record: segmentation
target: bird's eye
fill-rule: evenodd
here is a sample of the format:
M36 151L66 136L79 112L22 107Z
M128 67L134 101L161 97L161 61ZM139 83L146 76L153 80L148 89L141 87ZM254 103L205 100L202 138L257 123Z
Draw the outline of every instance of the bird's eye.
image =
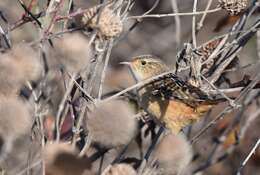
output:
M146 61L142 60L144 61L141 61L142 66L143 65L146 65Z

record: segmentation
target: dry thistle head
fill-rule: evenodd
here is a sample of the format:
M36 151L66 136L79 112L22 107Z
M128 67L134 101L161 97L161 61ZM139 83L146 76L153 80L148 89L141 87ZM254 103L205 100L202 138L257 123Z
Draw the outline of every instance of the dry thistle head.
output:
M0 100L0 137L1 143L0 156L0 160L4 158L9 152L12 148L13 143L15 140L29 132L32 124L32 119L30 115L29 111L26 105L18 99L14 98L3 98L3 96Z
M101 175L137 175L137 174L133 167L127 164L121 163L123 164L116 164L112 166L108 166L102 173Z
M49 175L69 175L73 174L78 175L82 175L84 171L91 168L91 164L87 158L80 158L77 156L77 152L71 145L64 143L54 143L50 144L50 143L46 145L46 146L43 153L46 166L46 174Z
M86 124L87 128L92 136L92 140L97 143L101 144L102 146L109 147L115 147L127 144L134 136L136 132L137 126L137 122L134 117L134 112L126 102L118 100L114 100L107 102L101 102L93 111L89 113L89 117Z
M0 56L0 70L1 68L0 81L2 82L0 88L1 95L12 95L16 94L19 89L29 80L34 80L38 79L42 69L41 70L41 65L38 59L36 54L32 48L26 45L22 44L14 46L11 50Z
M89 47L89 43L87 39L82 35L78 33L74 33L72 34L67 34L65 35L61 38L57 38L54 42L54 51L55 59L51 58L47 61L49 61L50 66L54 66L61 65L65 67L70 73L77 73L79 72L86 67L89 62L91 55L91 48Z
M165 175L170 175L177 174L181 173L184 169L188 165L192 158L192 149L191 147L183 135L168 134L162 139L157 148L155 152L155 157L158 161L160 171Z
M24 81L31 80L37 80L40 76L42 71L42 67L39 57L33 48L25 44L18 44L20 45L15 45L12 49L11 53L9 53L10 55L10 59L13 59L16 63L18 67L18 69L23 76L24 77Z
M12 59L11 61L8 57L0 58L0 67L1 71L0 78L1 83L0 88L0 92L1 96L7 96L16 95L19 89L22 87L23 83L21 80L24 78L19 72L17 69L19 69Z
M221 8L225 9L230 15L237 15L243 11L245 10L248 5L248 0L219 0L219 5L220 3Z
M98 33L101 38L107 39L115 37L121 34L123 30L123 24L119 16L115 14L113 10L112 10L107 6L103 7L105 8L100 8L94 7L87 10L82 17L82 23L88 27L92 28L93 29L97 29L99 33Z
M137 81L141 81L152 77L160 74L169 70L169 68L160 60L154 56L152 55L143 55L135 57L134 57L132 61L128 62L123 62L120 64L125 64L129 65L131 70Z

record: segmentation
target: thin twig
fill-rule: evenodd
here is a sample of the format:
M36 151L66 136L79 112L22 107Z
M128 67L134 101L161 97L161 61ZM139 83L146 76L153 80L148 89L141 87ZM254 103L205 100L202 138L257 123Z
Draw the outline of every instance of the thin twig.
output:
M94 102L95 101L93 97L85 91L83 87L81 87L81 86L73 77L69 72L67 72L69 77L72 79L70 80L74 80L73 81L79 90L92 102Z
M221 91L219 91L217 87L213 84L208 81L207 78L202 75L201 76L206 82L207 83L213 88L221 95L226 99L227 99L230 105L234 107L238 105L234 104L234 103L235 102L226 95L226 94Z
M79 157L83 157L86 153L86 152L89 148L91 144L92 137L91 133L88 133L88 135L85 139L85 144L81 151L80 150Z
M108 64L111 53L113 47L113 43L114 41L112 38L109 42L107 51L104 64L103 70L101 74L101 78L100 83L98 95L98 100L100 100L103 92L103 87L104 83L107 70L108 66Z
M260 30L258 30L257 33L257 51L258 59L260 59Z
M212 0L208 0L207 6L206 7L205 12L198 23L196 29L196 34L203 26L204 21L208 13L207 11L208 11L212 3Z
M161 14L153 14L147 15L135 16L131 16L127 18L127 20L132 19L136 19L151 18L158 18L167 17L182 16L200 15L202 15L206 12L209 13L213 13L217 12L221 10L221 8L215 8L217 9L213 9L206 11L198 11L194 13L193 12L181 13L177 13Z
M181 25L180 16L176 16L174 17L175 23L175 39L177 46L177 48L179 48L181 43ZM174 13L179 13L177 0L171 0L172 8Z
M243 168L246 164L248 161L252 156L253 155L260 144L260 139L258 139L258 140L247 156L243 162L242 163L238 170L237 175L241 175L241 172Z
M40 165L42 162L42 160L39 160L37 161L31 165L29 166L31 167L27 167L19 172L19 173L16 174L18 175L23 175L24 174L29 170L35 167Z
M196 39L197 41L196 36L196 15L193 15L192 18L192 40L193 48L196 48L197 47L197 43ZM193 7L193 14L195 14L197 10L197 0L194 0ZM204 12L203 14L205 14Z
M74 81L73 80L75 79L76 75L75 73L70 80L68 86L68 88L67 88L65 93L60 103L56 117L56 121L55 125L56 129L56 141L58 142L60 139L60 119L64 108L66 104L67 99L70 94L72 89L74 85Z
M146 15L153 11L158 5L160 1L161 0L156 0L152 7L142 15Z
M68 4L67 13L66 11L67 15L70 13L71 8L73 4L73 0L69 0ZM68 20L65 20L63 24L63 29L61 30L65 30L67 27Z

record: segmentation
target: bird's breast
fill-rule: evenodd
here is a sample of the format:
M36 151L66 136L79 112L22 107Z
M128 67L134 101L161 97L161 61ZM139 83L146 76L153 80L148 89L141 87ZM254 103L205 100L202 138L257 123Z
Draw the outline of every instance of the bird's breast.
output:
M200 105L195 108L190 106L179 100L175 99L172 100L164 99L157 97L158 96L147 95L147 93L142 93L140 100L141 106L150 114L154 117L156 121L164 125L169 129L176 133L177 133L184 127L199 119L203 114L211 108L211 106L209 105Z

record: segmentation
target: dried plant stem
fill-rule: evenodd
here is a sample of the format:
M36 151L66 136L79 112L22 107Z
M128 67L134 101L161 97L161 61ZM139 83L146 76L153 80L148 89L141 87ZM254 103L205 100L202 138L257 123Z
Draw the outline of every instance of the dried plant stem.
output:
M161 0L156 0L152 7L142 15L146 15L153 11L158 5L160 1Z
M225 114L232 112L235 108L231 106L227 106L222 112L211 121L204 127L192 138L190 142L193 144L198 141L198 140L202 134L203 134L211 127L215 124L221 119L223 118ZM244 98L253 88L258 82L260 79L260 71L254 78L250 84L245 88L244 89L240 94L234 101L234 105L235 104L239 101L244 99Z
M237 171L237 175L241 175L241 172L243 168L246 164L248 161L252 156L253 155L260 144L260 140L259 138L249 153L245 159L242 163L240 167L239 168L238 173Z
M258 30L257 33L257 51L258 59L260 59L260 30Z
M92 136L90 132L86 138L85 137L85 142L86 142L84 146L80 152L79 155L79 157L83 157L86 153L86 152L90 146L91 144Z
M193 48L196 48L197 47L197 43L196 39L197 41L196 36L196 15L193 15L192 18L192 40ZM197 4L197 0L194 0L193 7L193 14L197 13L196 12Z
M208 2L204 13L203 14L203 15L198 23L196 28L196 32L198 32L203 26L203 24L208 13L207 11L208 11L212 3L212 0L208 0Z
M79 135L80 131L80 127L83 121L85 114L87 106L87 102L80 104L82 105L81 107L81 111L80 115L77 120L74 128L73 129L72 145L75 146L77 141L77 136Z
M40 165L42 162L42 160L39 160L35 162L31 165L29 166L31 167L27 167L19 172L18 174L17 172L17 175L21 175L25 174L28 170L35 168L35 167Z
M72 79L74 83L81 92L92 102L94 102L94 98L84 90L83 86L82 88L81 85L73 78L73 74L72 76L68 71L68 75L71 79L71 81Z
M243 138L247 130L251 125L253 121L255 121L259 116L260 118L260 109L259 109L255 111L252 115L248 116L247 120L246 120L241 129L240 133L240 137Z
M104 66L103 70L101 74L101 78L100 83L98 95L98 100L100 100L103 92L103 87L105 79L106 73L108 66L109 60L111 53L113 47L114 39L111 39L109 42L107 51L105 59Z
M92 64L92 68L91 66L90 69L88 73L91 73L91 77L89 81L88 82L88 86L86 91L90 93L90 95L93 88L93 84L96 79L97 74L99 69L102 64L102 62L105 50L106 50L108 43L106 42L105 41L104 46L101 50L100 52L99 50L99 55L98 55L96 60ZM94 66L93 64L94 63Z
M1 25L0 26L0 37L2 35L6 44L8 48L11 48L11 41L8 35L8 33L6 33L3 29Z
M43 36L44 38L47 37L47 36L52 29L56 20L56 18L58 14L59 10L61 7L61 6L64 2L64 0L51 0L47 9L47 13L45 14L47 14L45 18L47 18L51 16L51 20L46 29L44 32L44 36Z
M161 14L153 14L147 15L135 16L131 16L126 19L135 19L150 18L158 18L167 17L182 16L186 16L199 15L203 15L205 13L213 13L217 12L221 10L221 8L215 8L217 9L213 9L206 11L198 11L194 13L195 12L181 13L177 13Z
M74 84L74 83L73 79L74 80L76 76L76 74L73 74L73 75L69 82L68 86L64 95L60 103L56 117L55 123L56 131L56 142L59 142L60 138L60 121L62 113L66 104L67 98L68 98L70 94Z
M30 82L28 81L27 80L27 85L30 90L31 90L33 99L34 101L34 114L36 118L36 121L38 125L40 131L41 141L41 149L43 150L45 146L45 140L44 127L44 123L43 119L44 115L43 116L42 110L39 104L38 103L39 99L39 95L37 95L37 94L33 88ZM45 165L44 160L41 161L42 165L42 174L44 175L45 173ZM28 165L27 170L29 170L30 165Z
M235 102L226 95L226 94L221 91L219 91L217 87L213 84L208 81L207 78L205 78L202 74L201 76L206 82L207 83L213 88L226 99L227 99L230 105L234 107L238 106L235 104L233 103Z
M234 109L233 107L229 106L227 107L218 115L212 120L204 127L194 136L191 138L190 143L192 144L196 143L201 136L212 126L218 122L216 121L218 121L223 118L225 114L232 112Z
M67 15L69 15L71 7L73 3L73 0L69 0L68 5L67 11ZM63 29L64 31L67 27L68 20L65 20L63 24Z
M174 17L175 21L175 38L177 46L177 48L179 48L181 43L181 25L180 16L176 16ZM174 13L179 13L178 7L177 0L171 0L172 8Z

